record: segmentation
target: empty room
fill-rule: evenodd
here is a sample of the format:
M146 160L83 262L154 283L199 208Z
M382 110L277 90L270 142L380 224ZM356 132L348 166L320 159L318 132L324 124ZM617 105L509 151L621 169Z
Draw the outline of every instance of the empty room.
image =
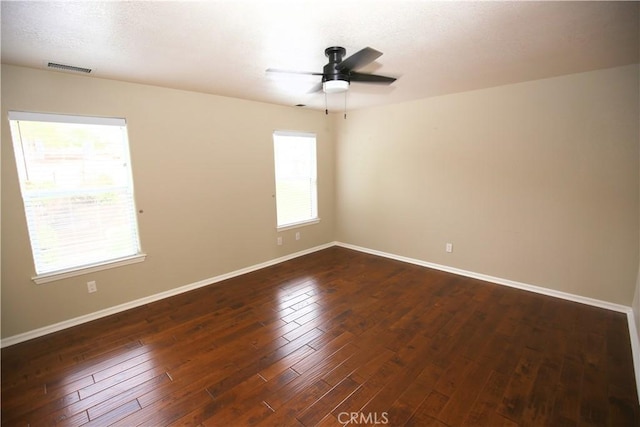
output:
M1 247L1 426L14 426L470 426L639 426L640 418L640 2L497 2L224 0L215 1L1 2Z

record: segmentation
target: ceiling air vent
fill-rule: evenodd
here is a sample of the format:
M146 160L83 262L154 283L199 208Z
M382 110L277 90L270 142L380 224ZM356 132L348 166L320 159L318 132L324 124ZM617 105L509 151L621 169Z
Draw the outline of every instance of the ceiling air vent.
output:
M50 68L58 70L75 72L84 73L88 74L91 73L92 69L88 68L79 67L63 64L52 62L48 62L47 64L47 68Z

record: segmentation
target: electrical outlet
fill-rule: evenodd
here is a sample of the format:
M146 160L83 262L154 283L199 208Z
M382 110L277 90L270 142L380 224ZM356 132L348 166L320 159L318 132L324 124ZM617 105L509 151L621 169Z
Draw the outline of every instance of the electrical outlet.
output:
M283 240L281 236L278 236L277 239L277 245L282 245L283 241Z
M95 281L88 281L87 284L88 292L91 293L97 292L97 285Z
M453 247L452 243L447 243L445 248L446 252L451 253L453 249Z
M295 234L295 238L296 240L300 240L301 234L300 236L300 232L296 232Z

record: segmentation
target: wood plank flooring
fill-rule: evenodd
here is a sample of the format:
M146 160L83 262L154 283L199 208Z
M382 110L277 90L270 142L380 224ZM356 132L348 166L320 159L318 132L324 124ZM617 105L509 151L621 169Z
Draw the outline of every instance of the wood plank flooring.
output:
M316 253L2 350L2 426L138 426L326 426L349 425L438 426L639 426L640 419L626 315L496 285L335 247Z

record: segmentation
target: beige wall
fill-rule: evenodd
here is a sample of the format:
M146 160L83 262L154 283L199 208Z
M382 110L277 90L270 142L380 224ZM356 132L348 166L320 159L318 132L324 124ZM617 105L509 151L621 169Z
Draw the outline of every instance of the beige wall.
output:
M638 314L637 284L639 252L639 145L638 66L615 68L350 112L348 119L316 112L182 91L2 65L2 241L2 338L11 336L219 275L335 240L356 245L634 307ZM149 258L141 263L38 286L29 279L34 274L6 116L8 110L20 110L125 117L128 122L137 204L145 212L139 217L142 245ZM311 131L318 133L320 224L300 229L303 240L295 242L292 231L284 232L285 245L276 246L271 132L276 129ZM86 292L86 281L97 280L99 291L93 295ZM446 241L455 244L451 255L444 252Z
M2 65L2 205L2 337L12 336L273 259L332 241L334 236L334 145L331 119L318 112L176 90ZM142 247L148 256L145 262L41 285L31 282L34 272L7 119L7 110L19 110L88 115L125 117L128 124L137 206L145 212L139 216ZM272 146L272 131L278 129L317 132L319 177L319 212L322 220L319 224L281 233L285 245L277 247ZM89 295L85 284L89 280L97 280L98 292ZM296 242L293 238L294 231L302 232L302 239Z
M336 176L337 240L350 244L620 304L631 306L638 272L639 246L639 144L638 65L633 65L427 99L406 103L351 112L347 121L336 121ZM453 242L453 253L445 253L445 242Z

